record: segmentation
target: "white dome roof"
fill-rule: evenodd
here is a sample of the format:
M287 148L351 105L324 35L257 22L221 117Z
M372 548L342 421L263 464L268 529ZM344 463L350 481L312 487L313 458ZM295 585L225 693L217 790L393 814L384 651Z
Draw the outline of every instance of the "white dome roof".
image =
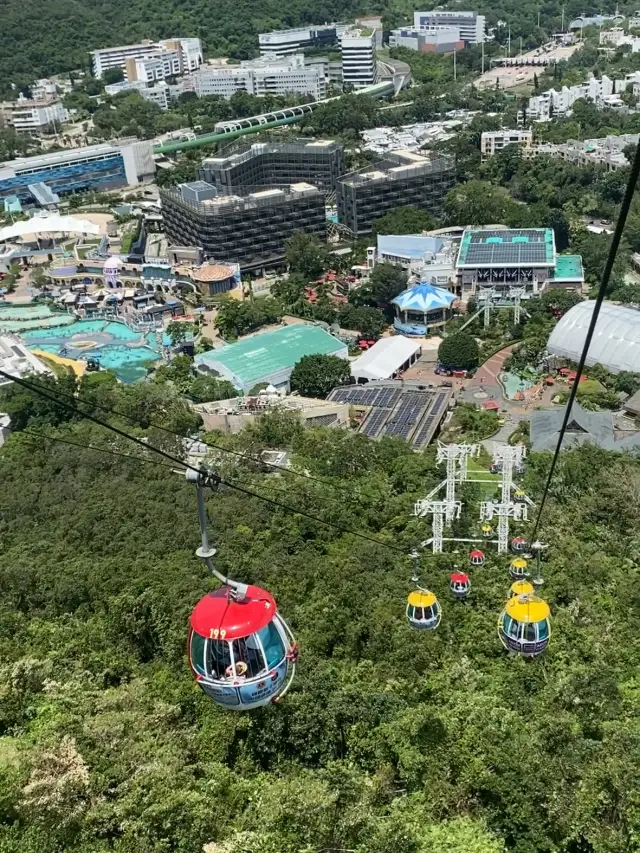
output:
M598 363L615 373L623 371L640 372L640 311L610 303L604 302L600 311L586 361L589 366ZM560 320L550 335L547 348L551 354L567 358L575 362L579 361L595 303L592 299L580 303L569 310Z

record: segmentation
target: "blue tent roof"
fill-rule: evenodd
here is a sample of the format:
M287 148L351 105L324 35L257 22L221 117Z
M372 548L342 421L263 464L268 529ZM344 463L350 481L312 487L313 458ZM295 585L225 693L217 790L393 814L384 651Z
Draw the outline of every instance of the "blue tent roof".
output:
M446 289L425 283L420 283L400 293L396 298L392 300L392 304L397 306L403 311L414 311L423 313L442 308L447 308L455 301L456 297Z

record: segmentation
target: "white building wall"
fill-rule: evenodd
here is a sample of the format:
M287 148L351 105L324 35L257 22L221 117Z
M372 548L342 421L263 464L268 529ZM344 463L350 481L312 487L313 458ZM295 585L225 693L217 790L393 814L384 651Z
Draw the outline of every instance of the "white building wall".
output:
M326 92L326 84L322 66L304 66L304 58L300 53L281 59L264 59L244 62L239 66L223 66L199 71L192 75L193 87L197 96L216 95L229 99L235 92L242 91L256 95L296 93L306 95L315 100L324 99Z
M457 26L460 30L460 38L471 45L479 44L486 40L486 18L471 11L452 11L434 10L432 11L414 11L414 25L416 29L432 29L441 26Z
M377 72L375 42L375 33L364 35L358 31L353 31L345 34L341 40L342 73L344 86L358 89L375 84L377 80Z
M175 44L179 44L179 67L176 73L188 73L197 69L203 62L202 50L200 40L196 38L186 38L182 39L169 39L156 43L149 41L134 45L128 45L96 50L91 52L93 66L95 75L100 78L106 70L113 68L120 68L124 70L126 59L140 60L157 56L167 51L172 52Z

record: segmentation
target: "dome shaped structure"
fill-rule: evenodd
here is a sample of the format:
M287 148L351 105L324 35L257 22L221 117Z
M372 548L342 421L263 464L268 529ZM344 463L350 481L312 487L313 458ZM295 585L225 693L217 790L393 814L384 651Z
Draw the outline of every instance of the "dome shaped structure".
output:
M243 599L235 599L229 586L211 592L200 600L191 614L188 645L190 664L199 685L208 696L221 706L237 710L252 709L276 700L286 692L294 675L296 655L296 646L288 626L277 612L276 603L270 593L256 586L249 586Z
M407 618L411 626L418 629L428 629L433 630L437 628L440 623L442 614L440 606L435 594L427 590L417 590L409 593L406 611Z
M550 640L550 610L548 604L543 600L531 594L512 596L507 602L498 622L498 635L504 647L508 650L516 652L527 657L534 657L542 653L548 645Z
M481 525L481 533L484 538L490 538L493 534L493 527L488 523L486 522Z
M468 575L463 572L455 572L451 574L450 581L450 590L456 598L463 599L469 595L471 587L471 583Z
M604 302L600 311L586 361L588 366L599 363L615 374L622 371L640 372L640 311ZM595 303L592 299L573 306L560 320L551 333L546 347L551 354L579 362Z
M394 323L394 328L406 335L426 335L431 329L441 327L451 318L451 305L456 299L455 295L446 289L425 283L420 283L400 293L391 303L395 306L396 316Z

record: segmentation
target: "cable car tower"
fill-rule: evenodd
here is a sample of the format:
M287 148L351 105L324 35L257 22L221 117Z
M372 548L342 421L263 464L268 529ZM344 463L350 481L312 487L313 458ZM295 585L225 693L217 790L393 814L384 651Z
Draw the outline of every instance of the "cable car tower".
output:
M527 520L527 503L532 505L532 501L527 497L525 502L514 501L511 492L514 487L513 474L513 469L521 467L526 454L526 449L524 445L497 445L493 454L494 465L501 465L501 495L499 501L485 501L481 503L480 512L480 522L489 522L497 516L498 521L497 530L498 539L497 544L499 554L507 554L509 549L509 519L520 520Z

